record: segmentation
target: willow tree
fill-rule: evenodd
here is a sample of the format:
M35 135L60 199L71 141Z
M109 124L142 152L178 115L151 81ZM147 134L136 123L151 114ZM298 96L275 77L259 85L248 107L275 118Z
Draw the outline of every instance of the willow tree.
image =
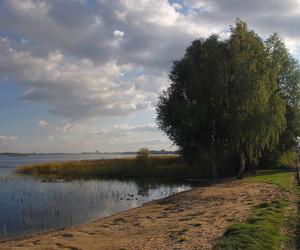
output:
M230 139L230 143L234 152L238 154L240 158L240 167L238 173L238 178L242 178L245 170L245 165L246 161L253 162L257 161L264 149L274 147L278 141L280 135L285 127L285 104L278 91L277 79L280 68L274 66L270 57L269 53L260 37L252 31L248 30L246 23L237 20L236 27L231 29L231 35L229 40L230 62L229 95Z
M285 103L279 92L277 80L280 68L274 65L270 52L262 40L252 31L248 30L246 23L238 20L235 27L231 29L231 34L228 40L223 41L214 35L205 40L201 39L193 42L186 52L183 58L174 62L170 75L171 85L160 97L157 107L157 120L159 126L181 150L186 159L194 165L203 166L205 157L209 158L208 162L211 169L212 176L216 178L216 161L223 152L228 152L227 157L219 164L228 171L232 170L225 164L233 158L239 158L238 177L242 178L247 163L256 162L264 149L273 147L276 143L285 126Z
M300 135L300 85L299 87L300 79L300 71L298 62L295 60L289 52L284 43L277 33L275 33L269 37L265 43L271 58L273 66L271 67L279 69L279 73L277 78L277 82L280 94L285 101L286 107L286 111L285 115L286 121L286 128L280 137L279 142L274 149L264 152L263 164L277 164L281 156L294 151L297 144L297 139ZM295 151L292 155L296 155Z

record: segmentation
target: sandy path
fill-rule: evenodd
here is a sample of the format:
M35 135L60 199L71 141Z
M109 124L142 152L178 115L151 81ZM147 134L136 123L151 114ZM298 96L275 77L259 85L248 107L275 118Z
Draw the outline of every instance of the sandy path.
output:
M180 193L167 198L149 203L141 207L133 209L86 224L42 234L25 237L0 243L0 249L85 249L89 250L96 249L152 249L211 249L215 241L222 236L227 227L232 224L246 219L249 214L250 209L253 205L279 198L280 192L273 186L265 184L234 181L207 187L203 187Z

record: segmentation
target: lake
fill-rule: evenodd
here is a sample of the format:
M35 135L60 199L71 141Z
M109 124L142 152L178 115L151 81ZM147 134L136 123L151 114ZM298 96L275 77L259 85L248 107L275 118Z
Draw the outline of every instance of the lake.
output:
M105 180L101 179L65 181L61 180L53 182L48 182L33 176L23 176L14 173L15 167L23 165L53 161L62 161L69 160L114 158L129 157L128 155L92 155L73 154L69 155L39 155L17 156L8 156L0 155L0 238L7 238L69 226L76 225L97 219L122 211L139 206L146 202L153 200L162 198L181 191L187 190L191 188L191 184L185 183L166 183L143 180Z

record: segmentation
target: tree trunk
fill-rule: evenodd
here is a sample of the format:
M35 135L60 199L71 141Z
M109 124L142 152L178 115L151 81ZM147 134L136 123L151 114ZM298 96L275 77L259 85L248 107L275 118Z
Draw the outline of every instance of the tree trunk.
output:
M218 176L216 169L216 165L215 160L216 159L212 158L212 179L215 180L219 177ZM215 157L214 155L213 157Z
M256 175L256 168L255 164L251 163L250 167L251 173L252 175Z
M212 170L211 174L212 180L216 180L218 177L216 166L216 160L215 160L216 158L214 144L211 148L210 152L211 166L211 170Z
M242 152L240 158L240 167L238 172L237 179L243 179L244 174L245 170L245 157L244 152Z

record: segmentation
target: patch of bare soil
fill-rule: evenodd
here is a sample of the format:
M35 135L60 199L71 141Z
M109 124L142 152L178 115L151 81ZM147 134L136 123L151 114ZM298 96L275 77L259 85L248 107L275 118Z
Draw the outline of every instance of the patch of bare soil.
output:
M113 215L90 223L51 232L29 236L7 241L0 243L0 249L68 249L73 250L86 249L90 250L95 249L147 249L151 250L156 249L212 249L214 244L223 234L230 225L241 221L245 221L249 215L252 206L261 203L279 199L281 194L279 190L274 186L260 183L249 183L237 181L226 182L228 183L217 184L212 186L196 188L192 190L173 195L164 199L145 204L144 206Z

